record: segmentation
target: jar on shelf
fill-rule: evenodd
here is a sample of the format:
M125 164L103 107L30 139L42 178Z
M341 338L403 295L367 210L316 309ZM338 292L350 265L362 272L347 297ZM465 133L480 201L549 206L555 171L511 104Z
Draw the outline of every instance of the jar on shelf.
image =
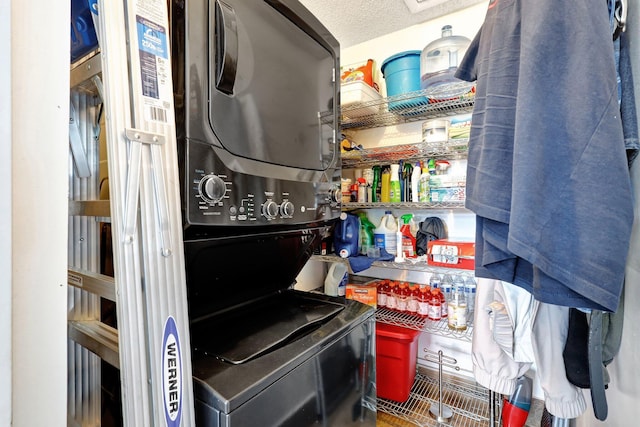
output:
M450 301L448 303L448 328L462 331L467 329L467 315L468 317L467 305L464 292L464 288L458 288L456 287L452 293Z

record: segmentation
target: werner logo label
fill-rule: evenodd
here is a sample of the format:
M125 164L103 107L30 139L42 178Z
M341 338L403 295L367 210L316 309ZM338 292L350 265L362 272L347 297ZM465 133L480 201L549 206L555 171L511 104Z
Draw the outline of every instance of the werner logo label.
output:
M181 417L183 381L182 368L182 356L180 347L179 336L175 321L171 315L166 321L163 334L162 359L163 392L165 416L168 427L180 426Z

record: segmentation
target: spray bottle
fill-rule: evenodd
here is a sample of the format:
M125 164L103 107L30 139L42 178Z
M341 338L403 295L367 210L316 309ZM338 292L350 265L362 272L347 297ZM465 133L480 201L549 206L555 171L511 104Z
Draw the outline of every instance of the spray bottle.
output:
M359 212L360 224L360 254L367 255L370 251L375 246L374 237L374 231L376 227L368 218L365 212Z
M409 213L401 216L401 219L403 223L400 227L400 231L402 244L401 244L403 256L406 258L413 258L417 256L415 251L416 245L416 240L413 234L411 229L411 225L413 214Z

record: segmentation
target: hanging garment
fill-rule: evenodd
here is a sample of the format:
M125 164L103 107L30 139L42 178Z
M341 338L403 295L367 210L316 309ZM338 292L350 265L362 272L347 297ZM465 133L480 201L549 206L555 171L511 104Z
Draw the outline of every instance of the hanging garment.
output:
M490 0L484 23L457 69L457 78L477 82L468 155L466 207L477 214L476 276L498 279L521 286L541 302L565 306L615 311L619 302L633 216L630 181L617 96L616 70L606 3L601 0L567 1L542 0L534 2L519 0Z
M553 415L559 418L576 418L586 411L586 402L580 389L567 381L562 355L568 324L568 307L537 302L527 291L508 283L484 278L480 278L477 285L476 304L472 342L472 357L475 380L480 384L498 393L509 395L514 391L517 379L533 367L544 394L545 407Z

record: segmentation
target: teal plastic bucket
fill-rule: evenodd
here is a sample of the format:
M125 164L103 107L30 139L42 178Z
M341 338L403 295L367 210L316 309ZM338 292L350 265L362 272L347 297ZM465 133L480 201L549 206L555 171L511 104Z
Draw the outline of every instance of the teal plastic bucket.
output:
M381 69L383 75L386 83L387 97L393 97L398 95L402 95L421 90L420 71L420 59L421 51L417 50L411 50L398 53L384 60L382 64ZM428 99L422 95L414 98L389 102L389 110L398 110L428 105Z

